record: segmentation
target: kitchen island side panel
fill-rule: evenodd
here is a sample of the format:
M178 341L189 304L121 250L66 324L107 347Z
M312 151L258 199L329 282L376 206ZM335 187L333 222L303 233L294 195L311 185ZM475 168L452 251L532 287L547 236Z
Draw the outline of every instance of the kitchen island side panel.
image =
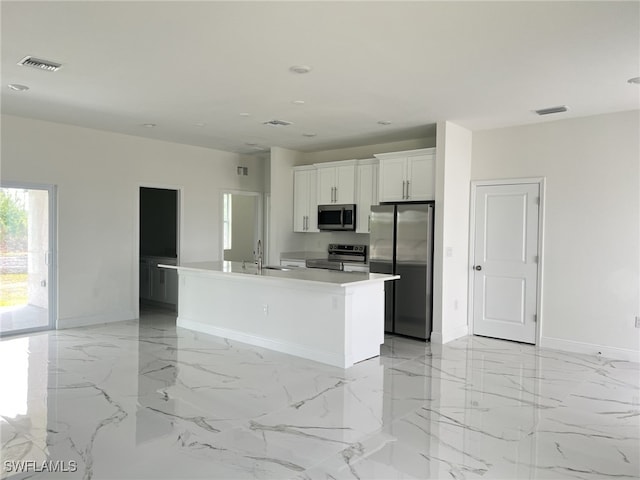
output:
M383 317L384 293L383 282L344 287L333 285L310 285L306 282L274 282L224 275L219 275L179 269L179 307L178 326L290 354L344 368L364 359L379 355L380 344L384 341Z

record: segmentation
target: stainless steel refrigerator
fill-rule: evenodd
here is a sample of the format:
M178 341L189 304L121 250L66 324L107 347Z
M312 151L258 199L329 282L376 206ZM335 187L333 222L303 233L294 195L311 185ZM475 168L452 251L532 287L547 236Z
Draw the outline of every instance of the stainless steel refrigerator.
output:
M387 273L400 275L401 279L391 282L385 282L385 331L426 340L430 339L432 323L432 277L434 204L430 202L417 204L393 204L372 206L369 255L370 271L374 273Z

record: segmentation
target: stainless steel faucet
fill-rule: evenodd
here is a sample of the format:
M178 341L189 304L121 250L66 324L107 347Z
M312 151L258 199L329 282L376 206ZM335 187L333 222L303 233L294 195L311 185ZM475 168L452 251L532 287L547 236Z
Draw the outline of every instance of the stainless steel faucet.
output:
M263 256L261 240L259 239L257 243L256 259L257 267L258 272L262 272L263 266Z

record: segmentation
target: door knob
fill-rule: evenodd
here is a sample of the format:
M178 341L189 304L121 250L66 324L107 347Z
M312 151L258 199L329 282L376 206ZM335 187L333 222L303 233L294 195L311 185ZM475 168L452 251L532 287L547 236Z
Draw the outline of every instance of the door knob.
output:
M482 270L482 266L478 265L477 264L474 268L475 270L480 271Z

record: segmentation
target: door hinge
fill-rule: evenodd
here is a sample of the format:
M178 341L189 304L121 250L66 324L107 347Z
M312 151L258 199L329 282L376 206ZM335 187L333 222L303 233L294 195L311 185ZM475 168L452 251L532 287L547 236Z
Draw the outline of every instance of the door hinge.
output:
M534 313L533 318L534 323L537 323L537 314L535 314Z
M535 264L536 263L537 264L539 260L539 259L538 255L535 255L533 260Z
M540 205L540 197L536 197L535 199L535 203L536 205Z

